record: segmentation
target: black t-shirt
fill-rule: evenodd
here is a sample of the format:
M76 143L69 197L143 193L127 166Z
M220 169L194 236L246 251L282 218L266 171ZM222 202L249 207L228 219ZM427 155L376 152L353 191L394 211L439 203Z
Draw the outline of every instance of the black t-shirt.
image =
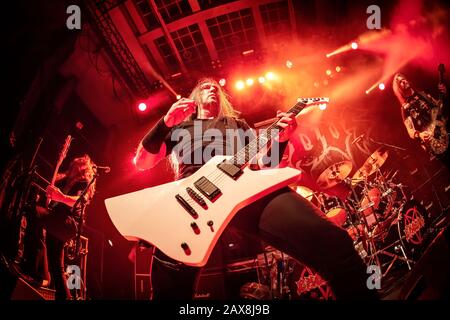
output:
M178 125L173 127L164 139L167 149L166 156L170 155L175 158L178 165L178 178L183 178L192 174L213 157L217 155L233 155L251 141L255 137L254 133L244 120L230 117L221 117L214 119L197 119L183 122Z
M71 196L76 196L81 194L83 190L87 187L88 183L87 181L82 181L76 182L71 185L68 184L68 178L64 178L58 181L54 184L65 194ZM68 216L72 216L78 219L81 215L81 210L79 206L72 211L72 208L63 203L58 202L54 202L52 206L52 212L63 215Z

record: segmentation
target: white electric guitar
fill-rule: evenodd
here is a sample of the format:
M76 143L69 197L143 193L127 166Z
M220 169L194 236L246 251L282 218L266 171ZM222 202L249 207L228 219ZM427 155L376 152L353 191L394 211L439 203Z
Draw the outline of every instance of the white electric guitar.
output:
M105 200L106 208L113 223L120 233L129 240L145 241L155 246L168 256L187 265L204 266L221 234L237 212L247 205L276 190L293 183L302 172L289 167L254 171L249 169L249 154L253 155L277 135L277 120L272 125L233 156L215 156L189 177L173 182L110 198ZM305 108L309 106L329 103L329 98L312 98L301 100L287 112L297 115Z

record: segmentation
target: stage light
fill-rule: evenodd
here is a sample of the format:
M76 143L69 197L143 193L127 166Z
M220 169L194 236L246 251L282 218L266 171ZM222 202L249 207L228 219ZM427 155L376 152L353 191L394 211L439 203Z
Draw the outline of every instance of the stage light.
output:
M245 85L244 81L240 80L236 82L235 87L237 90L241 90L244 89Z
M138 107L139 111L143 112L146 111L147 107L148 106L144 103L142 102L140 103L139 103Z
M332 73L332 72L329 68L327 71L326 69L326 73L329 77Z
M319 104L319 109L323 111L324 110L327 108L327 104L325 103L323 104Z
M179 95L176 95L176 99L179 100L181 99L181 95L177 94Z
M80 130L82 130L84 126L82 122L78 121L76 124L76 128Z
M267 72L265 76L266 79L269 80L274 80L276 77L274 73L272 72Z
M290 69L293 67L293 62L289 60L287 60L286 63L286 67Z
M380 83L378 86L378 87L380 90L384 90L385 88L385 84L384 83Z
M254 84L254 80L251 78L247 79L246 82L247 86L252 86Z
M351 48L355 50L358 49L358 43L356 42L352 42L351 44Z
M108 244L112 247L113 247L113 244L111 240L109 238L108 240Z
M258 82L261 84L262 84L266 81L265 77L261 76L258 78Z
M335 72L340 72L342 70L340 66L336 66L335 70L337 71Z
M223 78L219 80L219 85L223 87L224 86L226 85L226 79Z

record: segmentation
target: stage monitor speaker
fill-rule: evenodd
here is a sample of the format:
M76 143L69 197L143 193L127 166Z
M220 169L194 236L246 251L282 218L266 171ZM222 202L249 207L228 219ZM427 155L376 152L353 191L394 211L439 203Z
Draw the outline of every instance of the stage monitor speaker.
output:
M40 292L30 285L25 281L18 277L15 288L11 296L11 300L45 300L44 296L40 294Z

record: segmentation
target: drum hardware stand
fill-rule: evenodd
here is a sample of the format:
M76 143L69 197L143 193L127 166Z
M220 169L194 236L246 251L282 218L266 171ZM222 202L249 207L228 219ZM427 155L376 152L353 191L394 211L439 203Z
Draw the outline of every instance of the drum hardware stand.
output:
M387 246L372 253L369 257L369 265L374 259L379 267L383 267L380 262L379 257L382 254L393 259L389 262L384 265L388 264L386 271L382 275L383 277L387 276L387 275L393 266L396 261L399 260L406 262L408 270L412 270L411 264L415 262L408 258L402 244L400 240L398 240L393 243ZM373 237L368 244L374 249L376 249L376 244L374 242ZM393 246L395 251L401 251L401 255L397 254L387 251L388 249L392 248Z
M271 299L278 299L282 300L286 299L290 299L290 294L291 294L289 286L287 285L288 275L292 272L289 265L288 260L284 255L284 253L280 251L280 257L278 258L272 255L272 260L273 261L269 262L267 256L267 252L268 251L264 250L264 256L265 264L270 290L269 289ZM276 269L276 276L272 276L272 272L274 265ZM273 282L276 281L276 283Z
M388 274L391 269L396 261L399 260L403 261L407 264L408 270L412 270L411 264L416 263L408 257L404 249L402 241L401 234L399 233L400 238L392 243L382 248L378 249L372 229L368 234L368 239L367 239L369 255L368 256L368 264L370 265L375 260L376 265L380 266L381 269L383 266L380 262L379 255L384 255L393 259L389 262L385 263L384 266L389 265L385 271L382 275L384 278ZM393 247L396 252L400 252L401 254L394 253L387 251ZM387 233L390 227L383 231ZM391 220L394 221L395 219Z

